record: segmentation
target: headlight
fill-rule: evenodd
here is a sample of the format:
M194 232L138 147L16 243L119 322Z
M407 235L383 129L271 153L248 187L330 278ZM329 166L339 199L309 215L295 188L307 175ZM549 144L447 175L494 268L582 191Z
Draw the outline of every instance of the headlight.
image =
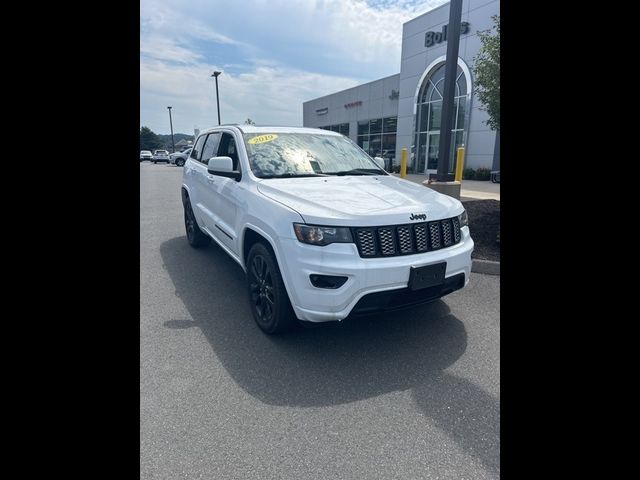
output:
M464 210L458 217L458 218L460 225L461 228L465 226L468 226L468 216L466 210Z
M328 227L308 225L305 224L293 223L294 229L297 239L301 242L314 245L324 246L333 243L353 243L352 235L349 228L341 227Z

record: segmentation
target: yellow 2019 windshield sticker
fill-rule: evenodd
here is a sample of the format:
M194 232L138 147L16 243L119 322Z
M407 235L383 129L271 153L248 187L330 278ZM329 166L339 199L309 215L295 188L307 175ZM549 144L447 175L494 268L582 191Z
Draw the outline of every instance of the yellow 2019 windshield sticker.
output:
M275 134L266 134L264 135L260 135L252 138L248 140L249 145L250 144L259 144L269 142L277 138L279 136Z

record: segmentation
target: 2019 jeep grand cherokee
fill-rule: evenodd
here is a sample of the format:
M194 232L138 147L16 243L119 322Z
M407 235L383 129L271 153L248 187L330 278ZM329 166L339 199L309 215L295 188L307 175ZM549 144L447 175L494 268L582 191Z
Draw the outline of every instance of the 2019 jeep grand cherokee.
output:
M469 279L473 246L464 209L459 201L428 188L387 174L351 140L335 132L308 128L243 126L218 126L200 134L184 167L181 193L188 242L196 248L208 245L211 238L245 270L252 313L258 326L267 333L283 332L297 319L312 322L342 320L351 313L367 313L435 300L466 285Z

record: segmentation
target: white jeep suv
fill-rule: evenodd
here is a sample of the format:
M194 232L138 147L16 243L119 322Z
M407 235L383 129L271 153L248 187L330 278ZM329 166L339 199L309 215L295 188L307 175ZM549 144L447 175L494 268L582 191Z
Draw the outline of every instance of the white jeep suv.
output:
M473 242L470 236L465 209L459 201L428 188L390 175L349 138L331 131L308 128L225 125L207 130L199 135L185 164L181 191L188 243L196 248L208 245L211 238L246 271L251 310L258 326L267 333L283 332L298 319L311 322L342 320L350 314L372 313L432 301L465 286L469 280Z

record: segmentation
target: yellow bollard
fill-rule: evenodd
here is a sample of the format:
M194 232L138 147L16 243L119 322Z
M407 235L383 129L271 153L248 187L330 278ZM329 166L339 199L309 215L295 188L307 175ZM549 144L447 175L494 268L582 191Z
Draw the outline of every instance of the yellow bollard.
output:
M400 177L402 178L406 178L407 172L407 159L408 155L407 148L402 148L401 153L401 158Z
M456 172L455 173L455 181L460 182L462 179L463 166L464 160L464 156L465 148L460 146L457 150Z

